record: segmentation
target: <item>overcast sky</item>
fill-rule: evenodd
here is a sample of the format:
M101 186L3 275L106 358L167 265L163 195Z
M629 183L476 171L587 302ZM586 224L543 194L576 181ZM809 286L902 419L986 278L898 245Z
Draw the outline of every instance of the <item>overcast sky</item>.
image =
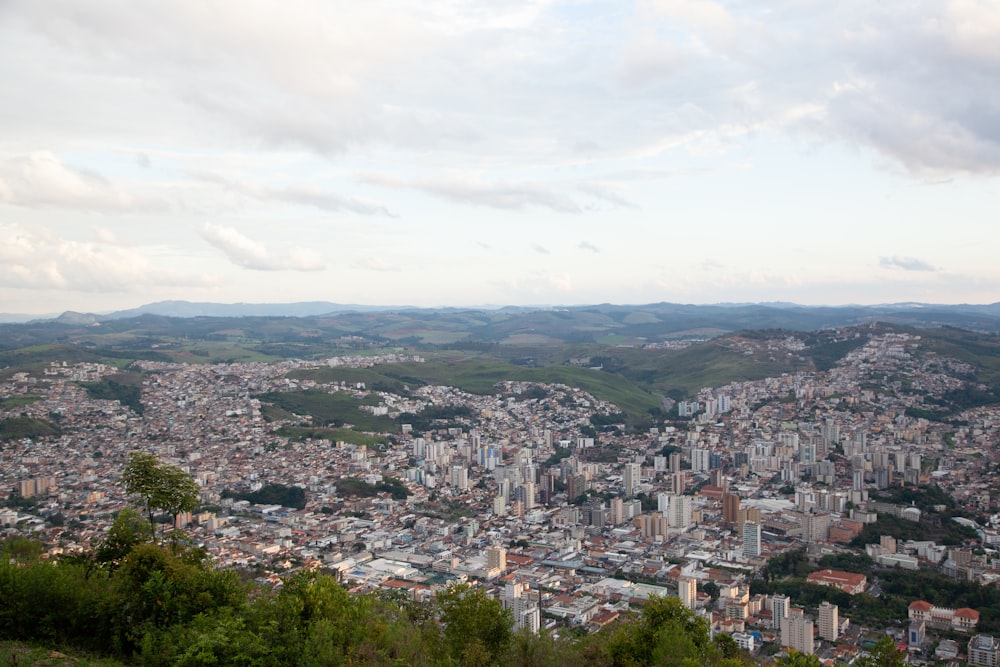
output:
M692 0L594 1L432 0L401 2L306 0L4 0L0 8L0 313L103 312L165 299L232 302L332 301L341 303L435 305L789 301L806 304L1000 302L1000 0L775 0L771 2Z

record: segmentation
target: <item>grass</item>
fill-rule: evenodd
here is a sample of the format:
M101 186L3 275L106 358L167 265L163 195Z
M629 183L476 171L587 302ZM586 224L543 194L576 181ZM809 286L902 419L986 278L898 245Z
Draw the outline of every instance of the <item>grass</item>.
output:
M41 437L56 436L60 435L60 429L46 420L28 417L12 417L0 420L0 442L25 438L37 439Z
M249 345L231 341L211 341L199 340L183 342L172 349L164 349L160 351L173 361L181 363L202 364L245 362L273 362L283 360L283 356L268 354L257 350L255 343Z
M676 395L692 395L702 388L721 386L736 380L754 380L774 376L800 369L794 366L743 353L729 348L717 341L705 341L680 350L643 350L622 348L608 352L611 356L620 357L625 365L624 375L640 385L655 391Z
M345 442L354 445L372 447L386 442L385 438L349 429L288 427L279 428L278 434L296 441L302 441L308 438L328 440L332 442Z
M408 394L403 382L397 378L381 372L380 368L392 368L388 366L381 366L376 368L331 367L315 369L305 369L292 371L287 376L293 379L306 379L325 384L337 382L344 382L350 384L364 383L368 389L386 391L404 396Z
M379 365L366 369L329 368L292 372L291 377L326 382L341 380L352 382L365 382L369 389L382 388L389 391L404 392L405 388L430 384L452 386L471 393L482 394L494 394L496 383L506 380L564 384L584 390L599 398L613 403L632 418L638 420L647 417L649 409L659 407L659 399L620 375L571 366L557 365L534 368L519 366L484 357L455 353L441 353L428 356L428 361L423 363L411 362Z
M380 404L380 398L376 395L370 395L360 400L347 392L337 392L331 393L315 390L306 391L272 392L259 396L260 400L274 405L292 414L312 416L314 426L327 427L341 427L346 424L352 424L356 430L383 433L399 433L399 425L387 417L377 417L358 408L363 405L373 406Z
M127 358L113 357L92 349L70 344L47 344L26 347L14 350L7 350L0 352L0 367L4 367L0 372L0 378L7 378L18 372L27 372L31 374L41 374L43 370L53 362L81 363L86 362L108 364L119 368L123 368L134 361L136 357Z
M7 410L14 408L26 406L31 404L41 399L41 396L12 396L10 397L0 399L0 409Z
M96 658L84 655L75 650L67 654L61 651L46 647L32 646L21 642L9 641L0 641L0 665L15 665L27 667L52 667L64 665L72 665L76 667L123 667L124 663L105 658Z
M924 348L943 356L953 357L976 367L976 377L978 381L995 386L1000 384L1000 337L946 327L938 329L916 329L910 331L921 336Z

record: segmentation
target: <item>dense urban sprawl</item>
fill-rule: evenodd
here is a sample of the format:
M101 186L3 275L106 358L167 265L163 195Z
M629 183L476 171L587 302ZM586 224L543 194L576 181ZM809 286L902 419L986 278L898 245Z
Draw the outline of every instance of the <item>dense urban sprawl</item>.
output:
M210 553L216 567L245 568L261 581L280 586L284 574L308 567L332 570L353 590L395 589L421 601L456 579L484 586L511 610L518 628L599 628L615 621L634 603L653 595L672 595L708 619L714 632L731 634L741 647L756 651L763 643L848 661L859 652L870 628L851 621L830 601L803 610L780 593L752 592L749 583L776 557L803 549L811 560L840 553L882 516L918 523L936 509L874 498L899 486L936 486L978 522L957 518L974 531L965 545L883 537L864 547L867 555L881 568L932 569L989 587L1000 581L1000 567L991 548L1000 541L994 518L1000 407L971 408L952 423L922 418L928 399L960 389L973 368L955 359L913 352L921 338L913 334L883 333L849 353L829 371L793 374L708 388L669 407L676 417L638 433L628 428L617 407L569 385L500 382L492 395L475 395L444 386L414 387L404 396L350 382L321 383L290 372L331 367L366 367L420 359L401 355L338 357L321 361L189 365L140 360L142 415L117 401L91 398L83 385L120 372L108 365L51 363L38 373L19 372L0 382L1 418L28 417L57 423L60 436L12 439L0 447L0 486L22 501L0 511L0 523L7 534L30 534L48 545L52 556L93 545L103 537L119 511L135 504L118 481L130 452L146 451L190 474L199 485L202 510L177 517L177 524ZM397 420L396 433L372 433L369 445L289 434L288 428L316 426L306 414L269 420L265 394L307 390L350 395L372 415ZM907 619L896 619L897 640L916 650L938 636L931 658L953 660L962 652L971 664L996 665L1000 641L978 632L979 610L940 607L914 597ZM853 595L879 595L877 579L827 568L809 574L809 581ZM234 497L275 485L305 490L305 508L254 503ZM765 347L773 356L795 352L802 342L793 338L740 340L749 355ZM430 411L452 416L417 428L406 419ZM957 643L954 632L972 639Z

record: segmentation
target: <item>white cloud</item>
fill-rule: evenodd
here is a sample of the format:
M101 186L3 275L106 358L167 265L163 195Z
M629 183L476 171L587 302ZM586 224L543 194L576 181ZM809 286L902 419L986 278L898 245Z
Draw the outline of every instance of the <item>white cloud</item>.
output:
M578 244L578 248L596 253L600 252L599 248L593 244L587 241L582 241Z
M581 207L569 197L541 183L525 182L506 182L490 183L477 178L459 177L428 179L420 179L408 181L379 173L365 173L358 177L363 183L385 187L414 189L441 198L460 203L507 210L517 210L533 207L545 208L562 213L581 213Z
M933 265L927 262L913 257L897 256L888 257L884 256L879 258L879 264L880 268L899 269L906 271L935 271L936 269Z
M352 263L352 267L356 269L380 272L392 272L400 270L399 267L392 265L382 258L372 256L358 258Z
M0 162L0 201L13 205L31 208L63 208L110 213L141 209L162 208L162 204L137 200L102 176L94 171L66 165L55 155L46 151L37 151L29 154L10 158Z
M672 43L649 29L641 30L637 38L629 41L624 47L619 68L619 76L622 83L626 88L637 88L675 76L687 60L685 54Z
M202 237L212 245L223 252L233 264L247 269L263 271L317 271L326 268L320 254L310 248L300 247L293 247L283 251L275 251L263 243L251 239L236 229L231 227L206 223L201 232Z
M81 242L61 238L44 231L26 229L17 225L0 226L0 286L34 290L47 290L56 289L74 292L128 292L152 286L206 286L214 283L211 277L187 275L153 266L139 251L102 242Z
M193 176L203 181L217 184L226 189L257 200L279 202L311 207L330 212L347 212L363 215L378 215L393 216L385 206L352 197L344 197L310 184L306 184L283 187L270 187L254 183L234 181L209 172L193 172Z
M1000 7L995 0L949 0L946 4L944 28L946 37L955 51L987 67L994 68L1000 64Z

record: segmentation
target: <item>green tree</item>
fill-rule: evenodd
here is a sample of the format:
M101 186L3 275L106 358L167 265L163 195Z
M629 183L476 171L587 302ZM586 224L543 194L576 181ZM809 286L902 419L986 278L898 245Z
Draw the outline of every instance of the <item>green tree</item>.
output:
M198 507L199 487L189 475L177 467L162 463L156 456L143 452L132 452L122 474L121 481L127 493L141 497L151 527L155 527L153 514L155 510L161 510L170 514L175 521L180 513L193 510Z
M457 659L463 664L477 663L484 664L496 663L511 643L513 622L510 611L504 609L499 601L489 598L482 589L473 589L466 585L455 585L437 594L436 601L444 627L445 642L453 659Z
M136 545L148 542L152 539L153 535L151 528L140 514L131 508L126 508L119 513L109 530L107 535L96 547L94 557L97 562L114 570Z
M820 659L814 655L806 655L790 649L789 655L780 657L774 661L775 667L821 667Z
M644 605L641 615L588 637L583 641L582 656L584 665L609 665L623 667L631 667L659 665L685 667L715 664L720 659L723 647L712 643L708 623L681 605L678 598L652 596Z
M855 664L859 667L905 667L905 656L903 651L899 650L890 636L886 635L880 638L878 642L869 650L869 655L860 658Z

